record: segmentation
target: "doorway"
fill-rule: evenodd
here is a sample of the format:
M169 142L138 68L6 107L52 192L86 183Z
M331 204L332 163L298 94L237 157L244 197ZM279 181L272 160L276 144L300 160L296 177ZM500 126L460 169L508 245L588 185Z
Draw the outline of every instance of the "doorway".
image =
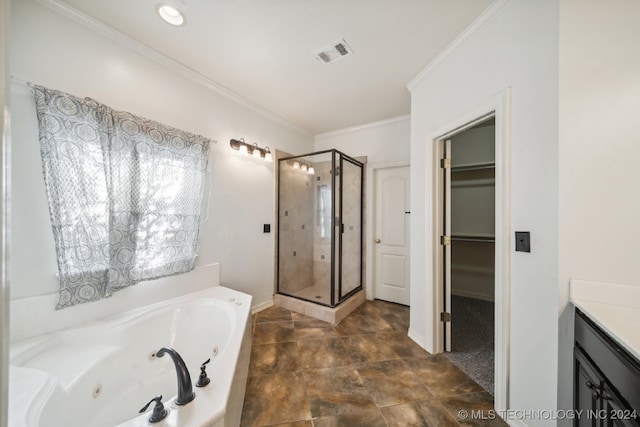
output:
M450 280L450 269L445 269L445 252L451 248L442 244L445 233L445 224L444 207L446 201L444 180L450 168L446 169L441 168L446 148L445 141L462 132L492 118L495 120L495 244L494 251L495 260L494 269L495 298L494 327L494 406L496 410L505 410L509 409L510 309L510 258L511 238L510 215L511 204L510 189L510 164L511 88L505 90L479 107L460 116L446 126L432 133L429 139L432 151L430 157L432 164L431 188L433 196L431 206L431 238L432 258L428 265L431 272L433 299L426 321L433 326L433 349L436 354L445 351L445 337L447 326L446 315L441 314L447 310L444 286L445 280Z
M445 232L443 241L445 277L442 284L444 296L443 319L445 356L489 392L494 393L495 245L495 117L490 117L442 141L445 161L441 165L443 177L445 202L442 206Z
M409 240L410 212L409 193L410 189L409 166L400 166L376 169L374 175L375 212L374 255L374 298L405 305L409 305L410 298L409 285Z

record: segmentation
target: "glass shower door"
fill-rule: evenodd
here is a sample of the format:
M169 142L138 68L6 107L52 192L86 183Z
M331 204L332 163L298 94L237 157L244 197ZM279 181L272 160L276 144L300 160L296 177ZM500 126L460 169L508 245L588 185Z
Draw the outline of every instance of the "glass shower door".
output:
M331 227L332 196L330 175L331 153L288 158L279 160L278 205L278 293L304 299L326 305L330 305L331 263L331 242L333 237Z
M362 282L362 175L363 171L361 165L354 163L348 158L343 156L341 160L341 226L341 257L340 261L341 267L341 291L340 296L341 300L360 287Z

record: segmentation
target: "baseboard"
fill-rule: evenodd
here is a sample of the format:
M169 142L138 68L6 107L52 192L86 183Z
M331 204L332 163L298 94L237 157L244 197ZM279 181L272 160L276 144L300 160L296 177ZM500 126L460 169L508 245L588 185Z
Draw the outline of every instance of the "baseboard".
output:
M272 299L256 305L252 307L251 312L252 315L271 307L275 305L273 299Z
M409 327L408 333L408 337L413 340L417 344L424 349L426 349L424 338L419 334L418 334L410 328Z

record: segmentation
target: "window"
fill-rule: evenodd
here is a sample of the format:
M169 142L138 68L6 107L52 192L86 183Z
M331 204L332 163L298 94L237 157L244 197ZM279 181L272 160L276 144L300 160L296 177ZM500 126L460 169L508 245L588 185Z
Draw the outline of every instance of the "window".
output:
M68 94L33 85L39 122L41 154L60 276L60 296L57 309L100 299L141 281L187 272L194 268L201 209L208 161L209 140L129 113L116 111L91 99L81 99Z

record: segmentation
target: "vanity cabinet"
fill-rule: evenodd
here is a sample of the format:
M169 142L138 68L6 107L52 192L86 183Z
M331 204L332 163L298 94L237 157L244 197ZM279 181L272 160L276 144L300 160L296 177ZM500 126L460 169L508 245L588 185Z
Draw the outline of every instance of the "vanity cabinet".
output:
M637 359L618 344L581 311L576 308L574 358L574 408L575 412L574 427L640 426L640 363Z

